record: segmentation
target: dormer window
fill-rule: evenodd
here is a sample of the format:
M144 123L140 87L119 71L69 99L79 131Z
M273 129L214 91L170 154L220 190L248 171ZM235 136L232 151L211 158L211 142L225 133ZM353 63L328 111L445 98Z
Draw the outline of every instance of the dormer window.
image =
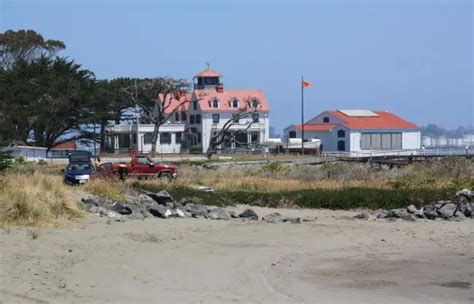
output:
M231 103L231 107L234 108L238 108L239 106L239 100L237 99L233 99Z
M211 107L213 108L217 108L219 107L219 103L218 99L213 99L211 103Z
M324 117L323 119L323 123L329 123L329 117Z
M253 99L251 102L251 107L255 109L258 108L258 107L260 103L258 99Z

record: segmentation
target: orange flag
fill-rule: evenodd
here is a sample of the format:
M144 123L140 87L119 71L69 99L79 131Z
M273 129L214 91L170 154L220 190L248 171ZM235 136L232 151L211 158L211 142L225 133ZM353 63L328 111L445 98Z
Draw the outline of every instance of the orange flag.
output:
M304 79L302 83L303 87L311 87L312 85L312 83L308 81L304 81Z

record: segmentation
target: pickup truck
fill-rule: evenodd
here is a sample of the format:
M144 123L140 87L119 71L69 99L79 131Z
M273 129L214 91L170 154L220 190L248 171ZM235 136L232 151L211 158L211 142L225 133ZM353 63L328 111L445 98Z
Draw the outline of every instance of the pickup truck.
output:
M150 158L146 155L139 154L135 155L132 155L132 160L128 163L123 162L121 163L105 163L100 165L98 169L98 173L113 173L113 175L117 175L123 180L127 178L132 176L136 177L153 178L159 178L165 182L169 182L176 177L176 166L173 166L164 164L156 163Z

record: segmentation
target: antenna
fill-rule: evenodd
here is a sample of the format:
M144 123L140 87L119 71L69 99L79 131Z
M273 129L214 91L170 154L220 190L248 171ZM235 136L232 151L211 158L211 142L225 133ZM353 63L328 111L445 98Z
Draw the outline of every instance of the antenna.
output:
M206 61L207 69L210 69L210 64L211 63L207 62Z

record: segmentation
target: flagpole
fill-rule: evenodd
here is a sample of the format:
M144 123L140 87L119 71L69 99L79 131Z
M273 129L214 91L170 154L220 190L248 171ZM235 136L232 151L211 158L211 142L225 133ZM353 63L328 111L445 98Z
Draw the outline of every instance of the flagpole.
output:
M301 145L302 150L302 154L304 157L304 85L303 80L304 82L304 78L302 75L301 80L301 116L302 134L301 138L302 140L302 147Z

